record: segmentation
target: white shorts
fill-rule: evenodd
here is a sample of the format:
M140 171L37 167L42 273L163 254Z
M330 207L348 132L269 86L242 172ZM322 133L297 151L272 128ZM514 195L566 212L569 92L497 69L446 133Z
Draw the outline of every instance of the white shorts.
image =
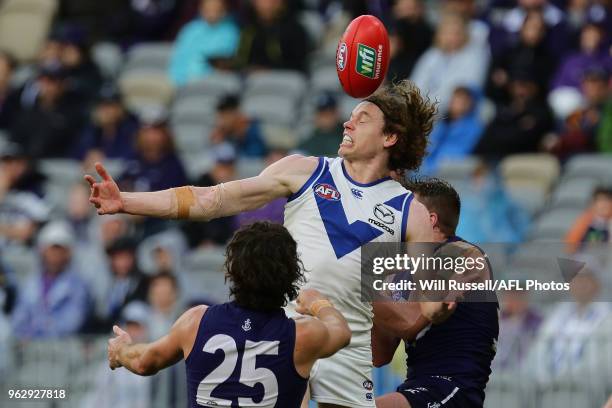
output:
M309 382L311 399L319 403L326 403L339 405L347 407L375 407L374 394L372 378L372 364L370 347L353 347L349 346L328 358L318 360L312 368Z

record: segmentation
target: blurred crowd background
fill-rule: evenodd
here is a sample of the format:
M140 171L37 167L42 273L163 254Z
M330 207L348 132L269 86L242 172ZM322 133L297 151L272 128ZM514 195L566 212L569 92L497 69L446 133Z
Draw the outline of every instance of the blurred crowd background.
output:
M344 0L0 0L0 384L68 387L70 399L58 406L169 407L185 405L184 372L180 366L148 379L105 368L105 340L113 323L125 324L136 341L155 339L166 332L179 314L192 304L223 302L227 297L222 270L225 244L239 226L261 218L282 223L284 199L252 212L203 223L165 221L120 215L99 217L88 203L89 190L81 176L101 160L126 191L150 191L188 184L208 186L257 174L264 167L290 153L336 157L343 124L358 101L342 94L334 67L337 42L350 19L362 14L375 14L384 21L391 35L390 81L409 78L440 105L428 154L419 173L444 178L455 186L463 199L459 236L478 243L505 242L508 266L528 277L538 276L538 264L548 256L536 243L561 242L592 265L572 288L573 303L533 304L527 295L511 291L502 297L501 334L487 401L494 407L600 407L612 390L612 315L610 302L612 279L609 245L612 214L612 3L608 0ZM388 391L401 380L401 367L377 370L377 391Z

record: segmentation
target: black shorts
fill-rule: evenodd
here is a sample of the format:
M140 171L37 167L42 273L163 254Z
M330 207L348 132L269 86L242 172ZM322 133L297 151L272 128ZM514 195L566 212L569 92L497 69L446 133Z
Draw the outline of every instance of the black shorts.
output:
M425 376L407 380L397 388L397 392L401 393L408 401L412 408L482 408L484 399L481 392L473 390L467 390L463 388L450 377L442 376Z

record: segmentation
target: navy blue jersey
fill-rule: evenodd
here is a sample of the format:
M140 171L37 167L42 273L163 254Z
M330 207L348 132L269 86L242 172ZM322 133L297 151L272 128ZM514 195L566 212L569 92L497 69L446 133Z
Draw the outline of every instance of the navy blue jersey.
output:
M408 373L408 380L433 376L442 376L450 378L465 389L473 390L482 399L479 403L474 400L476 406L481 405L484 398L484 392L491 370L491 363L494 357L499 328L498 323L498 303L495 296L492 302L459 302L455 311L444 323L430 326L418 335L416 340L406 345ZM459 241L474 248L473 244L467 243L459 238L453 237L450 242Z
M186 361L189 407L195 408L203 406L226 407L250 407L283 408L300 407L306 388L307 380L301 377L295 368L293 358L296 328L293 320L286 317L283 309L269 313L247 310L232 302L209 307L202 318L193 348Z

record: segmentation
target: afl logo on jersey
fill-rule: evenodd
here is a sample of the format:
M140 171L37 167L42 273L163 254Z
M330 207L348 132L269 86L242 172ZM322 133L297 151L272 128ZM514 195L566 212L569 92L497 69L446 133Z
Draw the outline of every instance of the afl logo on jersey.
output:
M375 205L374 211L373 211L376 218L383 222L387 224L393 224L395 220L393 211L388 207L380 203Z
M341 194L336 190L334 186L324 183L320 183L314 186L314 190L317 195L322 198L326 200L335 201L340 201Z

